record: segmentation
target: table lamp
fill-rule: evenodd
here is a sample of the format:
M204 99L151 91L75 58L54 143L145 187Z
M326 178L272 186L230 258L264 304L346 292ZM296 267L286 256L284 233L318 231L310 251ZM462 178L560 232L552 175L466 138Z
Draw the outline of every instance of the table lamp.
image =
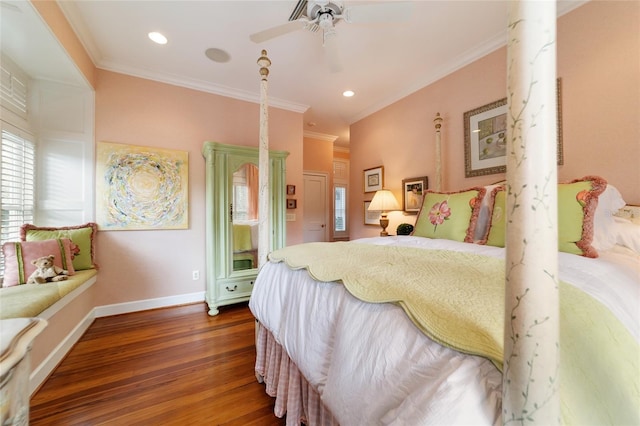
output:
M400 207L396 199L390 190L383 189L376 192L368 208L368 211L381 211L380 224L382 230L379 236L388 236L386 229L389 225L389 221L387 217L387 212L390 211L399 210Z

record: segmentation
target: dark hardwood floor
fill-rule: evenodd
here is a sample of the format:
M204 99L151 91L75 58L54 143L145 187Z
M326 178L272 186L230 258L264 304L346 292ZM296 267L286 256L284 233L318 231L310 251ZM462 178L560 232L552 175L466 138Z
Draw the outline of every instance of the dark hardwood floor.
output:
M207 315L206 305L202 303L96 319L81 339L33 397L31 401L30 425L284 425L286 420L276 418L273 412L274 400L266 395L264 385L257 382L254 373L255 352L254 339L254 320L246 304L221 308L221 313L214 318Z

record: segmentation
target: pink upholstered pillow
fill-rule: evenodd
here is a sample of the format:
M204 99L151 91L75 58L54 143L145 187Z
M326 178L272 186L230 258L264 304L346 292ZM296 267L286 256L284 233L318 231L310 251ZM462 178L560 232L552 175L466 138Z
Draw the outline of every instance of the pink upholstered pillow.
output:
M69 276L75 273L72 261L71 249L72 243L69 239L64 238L62 239L55 239L38 241L20 242L6 242L2 247L5 265L2 287L8 287L26 283L30 275L34 272L36 268L30 261L53 254L55 256L54 265L68 271Z

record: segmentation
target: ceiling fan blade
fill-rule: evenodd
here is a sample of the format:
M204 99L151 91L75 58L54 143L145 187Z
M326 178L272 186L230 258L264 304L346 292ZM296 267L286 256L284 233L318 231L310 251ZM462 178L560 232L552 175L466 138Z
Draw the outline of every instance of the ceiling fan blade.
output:
M413 9L411 2L405 1L395 2L390 2L370 4L349 7L344 10L343 15L344 20L350 23L400 22L409 20Z
M325 59L331 73L336 73L342 71L342 63L340 57L340 51L337 34L333 28L329 30L325 30L324 36L324 41L323 46L325 54Z
M284 24L261 31L250 35L250 40L256 43L261 43L272 39L298 30L303 29L312 22L305 19L297 19L299 20L290 21Z

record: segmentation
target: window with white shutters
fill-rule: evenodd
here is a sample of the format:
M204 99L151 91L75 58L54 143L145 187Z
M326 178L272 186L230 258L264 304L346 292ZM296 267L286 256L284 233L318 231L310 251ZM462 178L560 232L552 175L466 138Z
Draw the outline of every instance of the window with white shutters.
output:
M336 185L334 189L334 233L346 232L346 187L340 185Z
M35 202L35 146L32 136L13 129L3 123L0 156L1 197L0 202L1 215L0 244L9 241L19 240L19 233L21 225L25 223L33 223ZM0 262L0 276L4 270L4 258Z
M334 221L333 228L333 239L343 239L348 238L348 228L347 213L349 177L349 160L338 158L334 158L333 165L334 194L333 207L333 217Z

